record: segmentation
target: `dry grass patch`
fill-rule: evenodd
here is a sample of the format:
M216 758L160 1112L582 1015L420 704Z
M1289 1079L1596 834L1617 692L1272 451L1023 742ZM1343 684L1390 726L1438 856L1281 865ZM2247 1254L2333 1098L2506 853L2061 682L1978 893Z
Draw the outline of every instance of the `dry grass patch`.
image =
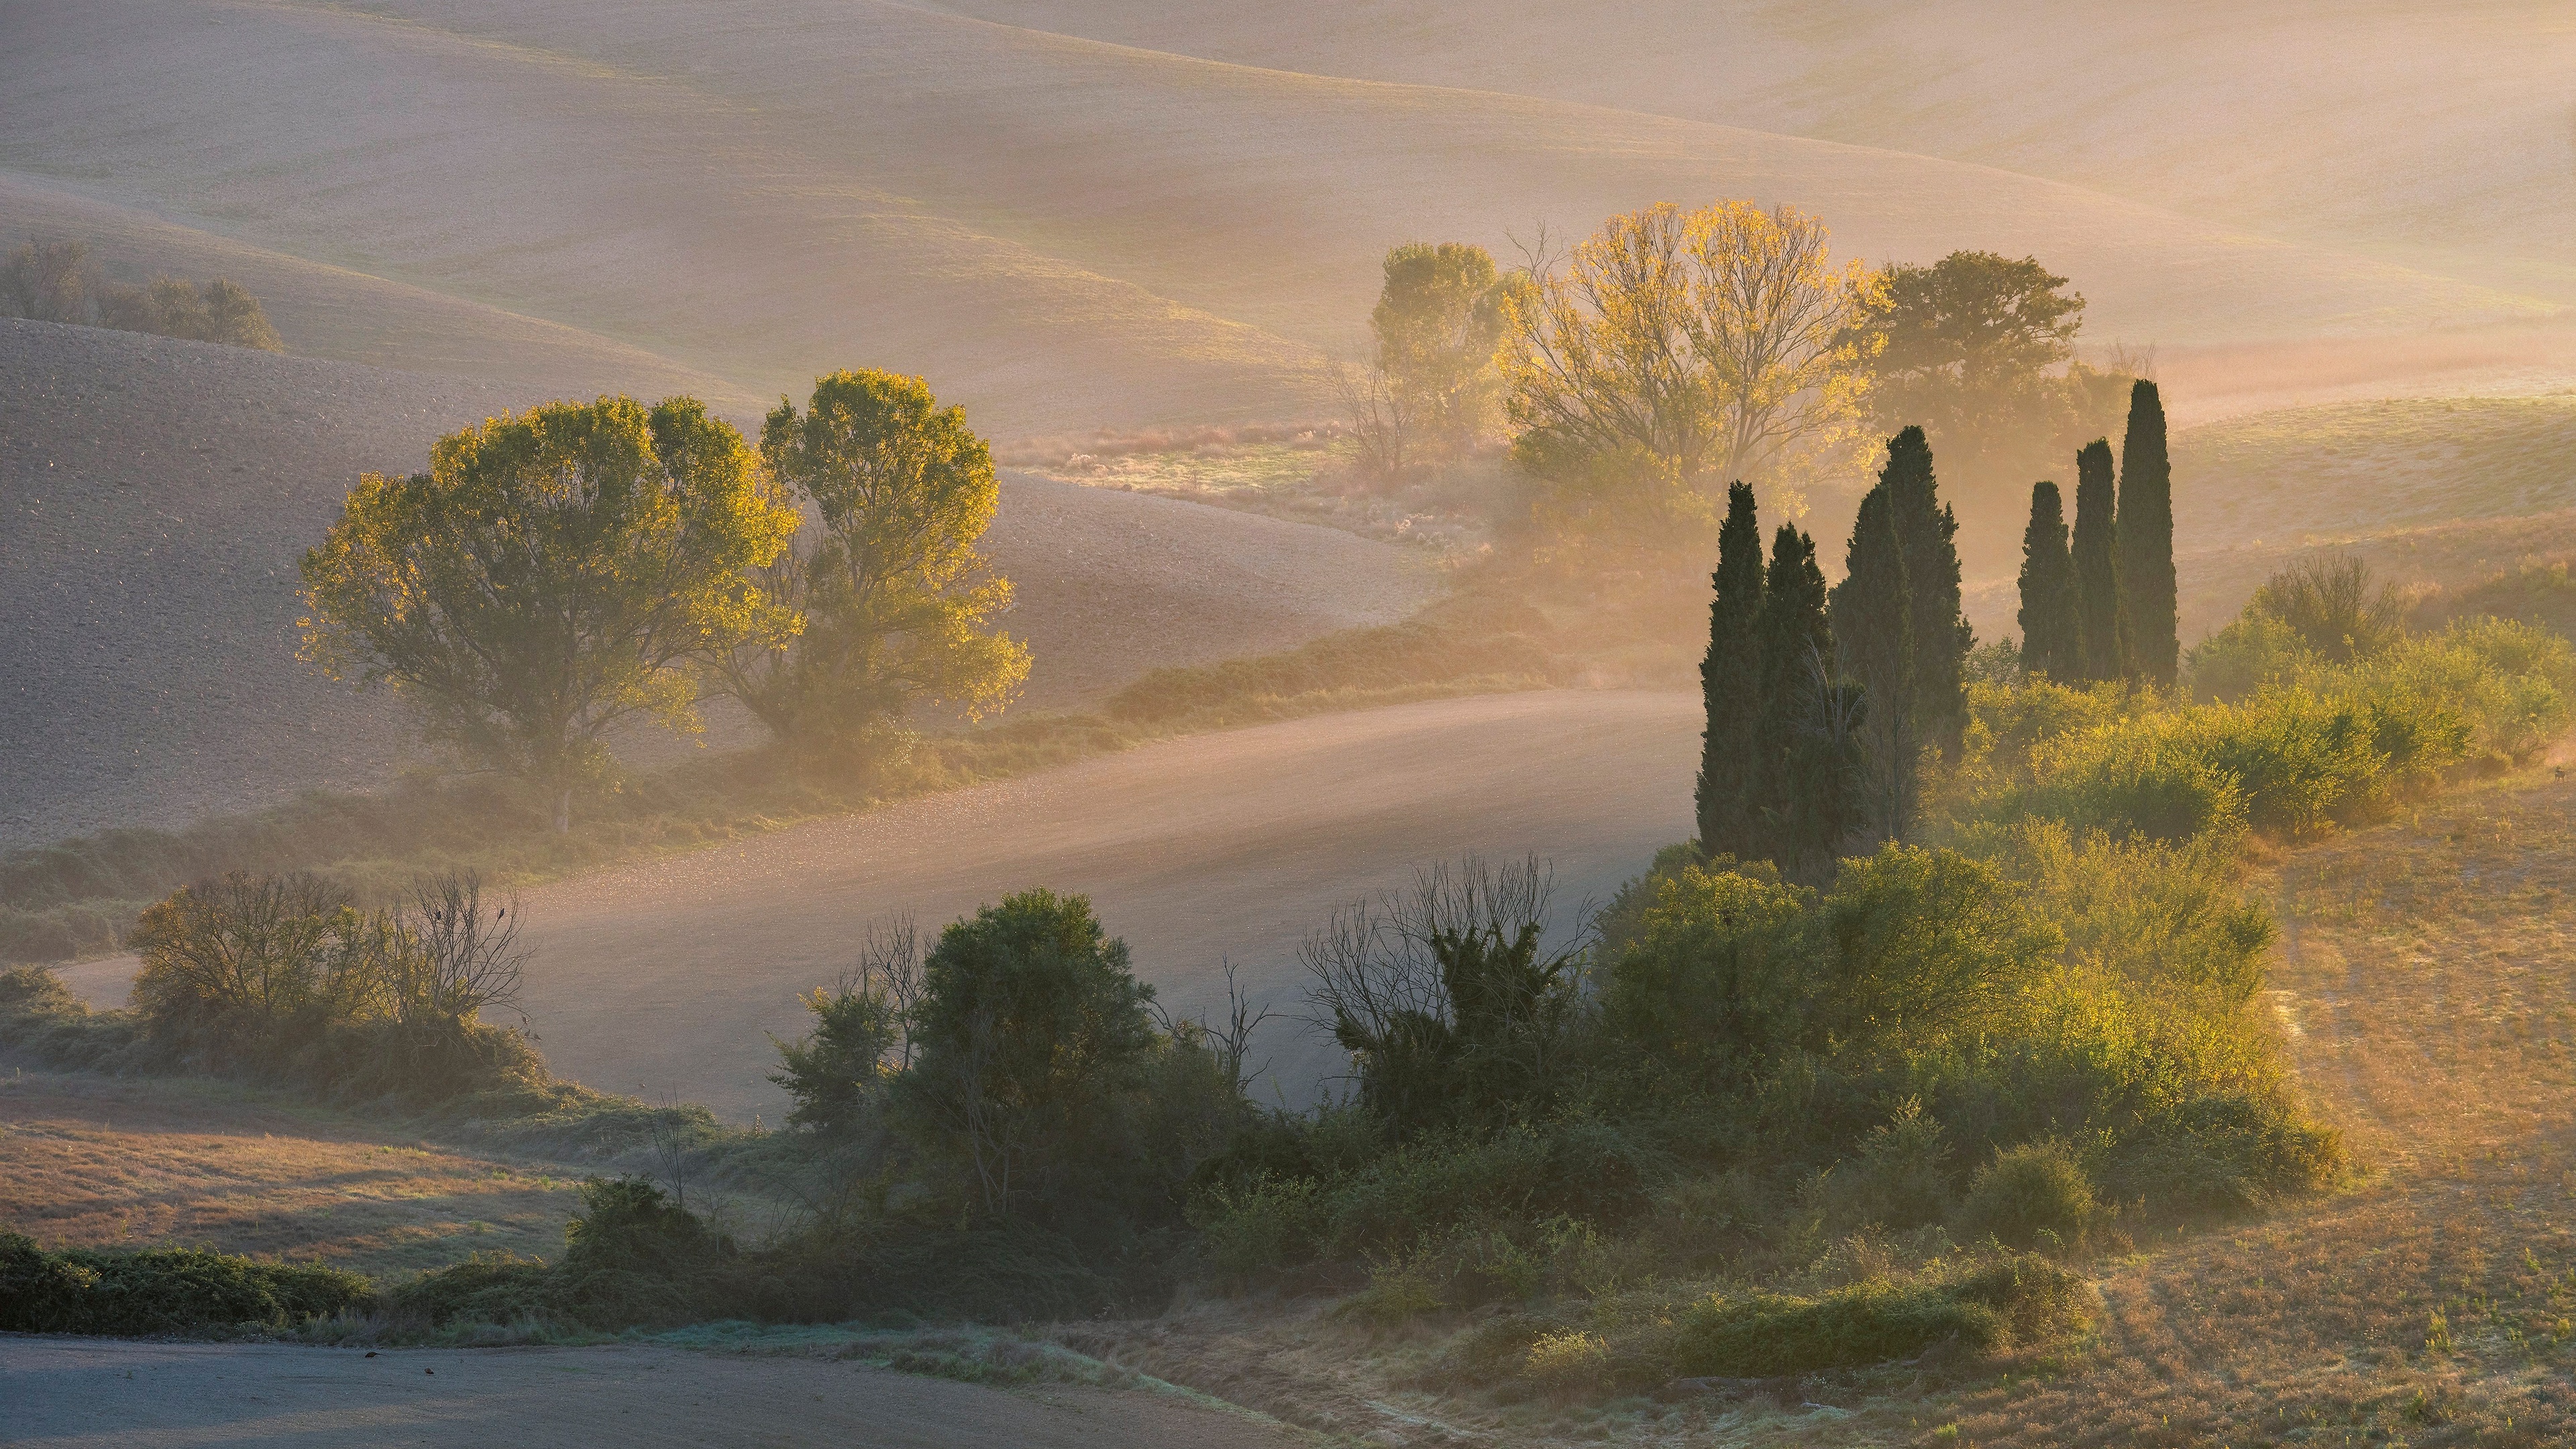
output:
M550 1257L560 1254L579 1170L472 1155L425 1144L388 1141L322 1111L295 1108L253 1091L197 1080L116 1078L19 1070L0 1077L0 1226L25 1233L46 1248L128 1249L185 1246L319 1263L389 1279L495 1250Z

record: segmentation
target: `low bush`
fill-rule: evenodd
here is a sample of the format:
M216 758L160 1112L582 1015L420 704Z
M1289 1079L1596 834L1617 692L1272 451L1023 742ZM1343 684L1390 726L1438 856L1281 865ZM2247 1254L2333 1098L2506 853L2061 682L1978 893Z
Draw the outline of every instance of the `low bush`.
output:
M47 1253L22 1234L0 1231L0 1330L132 1336L242 1327L276 1329L373 1305L375 1291L363 1276L318 1266L262 1262L245 1257L181 1248L120 1252L78 1249Z
M2042 1259L2015 1256L1954 1276L1935 1274L1904 1284L1878 1278L1814 1298L1762 1292L1712 1296L1691 1308L1676 1326L1669 1351L1669 1370L1680 1376L1758 1377L1806 1373L1912 1357L1936 1345L1953 1342L1980 1355L2045 1340L2085 1322L2087 1290L2079 1277Z
M2082 1243L2096 1210L2093 1186L2080 1160L2062 1139L2047 1138L2003 1150L1977 1172L1959 1209L1959 1226L1973 1236L1990 1237L2015 1247L2030 1248L2044 1241L2052 1247L2071 1248Z

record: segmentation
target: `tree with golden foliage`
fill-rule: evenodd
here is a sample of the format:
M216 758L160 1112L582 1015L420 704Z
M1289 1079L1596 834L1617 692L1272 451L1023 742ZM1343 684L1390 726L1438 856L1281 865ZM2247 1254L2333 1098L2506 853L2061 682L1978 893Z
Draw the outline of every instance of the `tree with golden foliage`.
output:
M1855 327L1879 299L1880 279L1857 260L1833 261L1824 224L1794 208L1724 200L1691 212L1667 202L1609 220L1568 259L1511 296L1504 357L1508 415L1520 432L1514 450L1573 522L1636 527L1670 538L1676 524L1704 533L1713 524L1721 484L1738 478L1793 490L1807 466L1856 440L1867 381L1862 367L1874 339Z
M303 557L303 656L335 677L391 686L416 703L427 735L476 761L522 774L554 793L556 829L568 829L571 789L607 763L602 733L633 716L695 730L693 659L779 625L752 573L777 558L797 526L797 511L772 486L739 433L692 398L672 398L650 409L625 396L585 404L557 403L494 419L439 440L426 473L363 476L328 535Z
M991 572L976 546L998 507L998 488L988 444L967 426L961 407L940 407L922 379L863 369L818 378L804 413L785 400L765 420L760 455L777 484L818 516L754 580L761 595L781 606L773 627L711 654L709 672L716 690L736 697L780 739L807 746L852 744L926 702L974 719L999 711L1015 697L1031 668L1029 650L995 627L1013 597L1009 581Z

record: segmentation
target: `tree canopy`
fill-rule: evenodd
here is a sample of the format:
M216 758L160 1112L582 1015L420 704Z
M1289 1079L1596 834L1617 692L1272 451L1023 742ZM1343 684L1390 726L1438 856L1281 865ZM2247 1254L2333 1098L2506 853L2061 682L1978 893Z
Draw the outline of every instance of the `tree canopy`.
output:
M1397 415L1410 435L1435 453L1454 455L1472 447L1494 423L1498 397L1497 350L1502 336L1510 279L1499 273L1489 252L1473 243L1414 243L1394 247L1385 258L1382 291L1371 318L1378 365Z
M1876 342L1857 328L1878 294L1878 280L1857 261L1833 262L1824 225L1800 211L1729 201L1688 212L1668 203L1612 218L1567 259L1513 298L1505 347L1507 413L1520 430L1514 449L1525 466L1549 484L1562 512L1583 523L1652 531L1716 522L1715 486L1722 481L1787 481L1801 455L1851 437L1861 392L1860 363Z
M1015 696L1031 665L1027 648L995 627L1013 597L1010 582L992 573L976 546L999 504L989 446L967 426L962 408L940 406L923 380L876 371L843 371L818 379L804 413L785 400L764 421L760 457L778 486L817 517L757 575L758 588L777 605L768 623L711 658L717 688L737 698L779 738L807 743L853 742L923 702L946 707L972 720L1000 710Z
M2073 360L2086 300L2034 258L2011 259L1991 252L1959 250L1929 265L1893 264L1854 336L1877 343L1869 358L1869 414L1882 432L1921 425L1954 491L1976 499L2017 487L2081 442L2107 428L2125 396L2125 379Z
M607 763L601 735L618 721L639 715L681 728L695 727L689 659L754 633L773 606L747 576L775 559L796 526L796 511L771 489L738 433L692 398L671 398L649 410L626 397L556 404L494 419L439 440L428 472L402 477L366 474L324 540L303 556L303 655L335 677L391 686L414 700L430 739L454 746L473 761L521 773L557 791L557 828L567 825L571 785Z

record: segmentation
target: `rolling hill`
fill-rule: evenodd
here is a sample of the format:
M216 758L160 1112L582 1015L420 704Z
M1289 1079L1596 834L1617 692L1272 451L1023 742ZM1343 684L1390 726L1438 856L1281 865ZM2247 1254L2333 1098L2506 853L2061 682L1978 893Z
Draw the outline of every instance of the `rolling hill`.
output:
M363 10L282 0L151 0L114 8L37 0L12 9L0 62L0 166L32 185L146 211L192 231L574 328L769 397L826 367L862 362L921 372L996 433L1313 413L1327 404L1321 361L1357 331L1387 245L1418 236L1459 236L1503 248L1538 221L1579 234L1605 214L1661 199L1748 195L1814 209L1862 256L1921 259L1964 245L2044 256L2088 293L2092 335L2206 348L2554 318L2555 302L1986 164L1496 88L1520 73L1464 54L1432 83L1301 73L862 0L787 0L755 13L582 1L404 0Z

